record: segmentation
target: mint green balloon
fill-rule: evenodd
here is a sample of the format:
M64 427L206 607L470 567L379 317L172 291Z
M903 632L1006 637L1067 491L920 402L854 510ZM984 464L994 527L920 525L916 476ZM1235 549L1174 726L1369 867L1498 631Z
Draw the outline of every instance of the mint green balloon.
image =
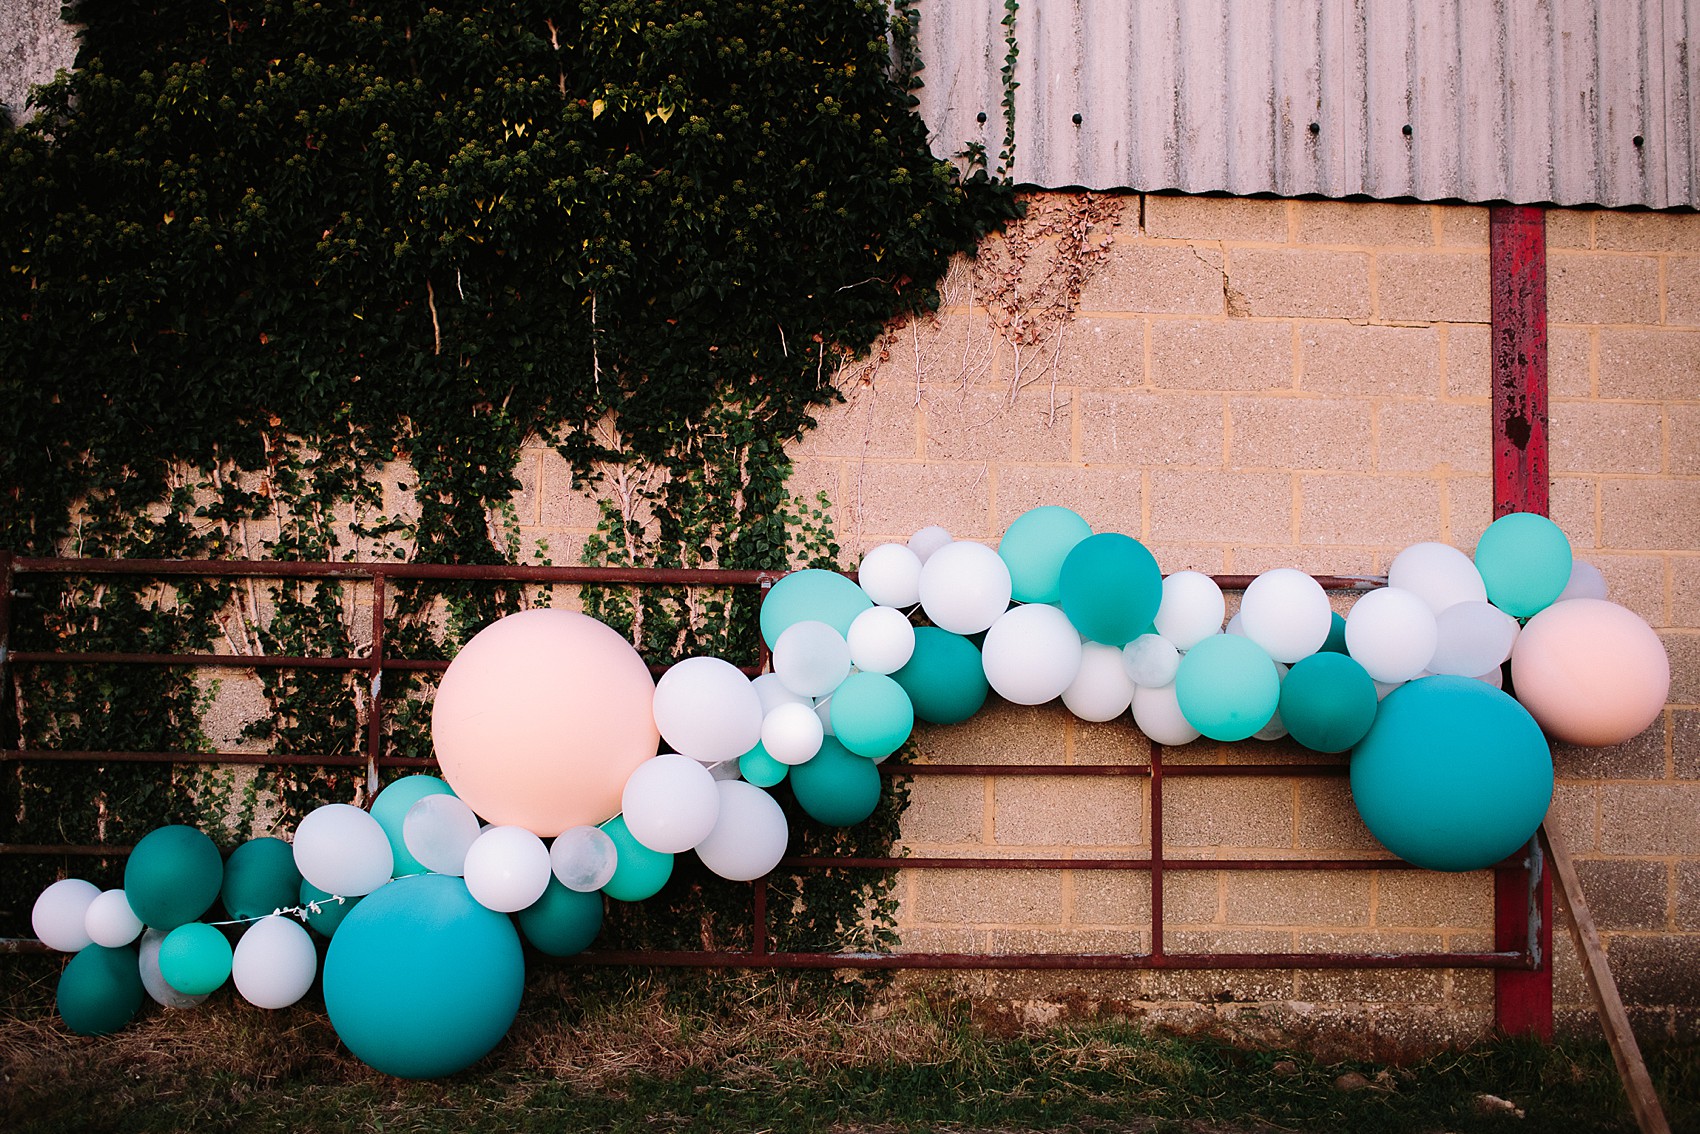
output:
M278 838L263 837L250 840L238 846L225 863L220 894L225 909L232 919L258 919L297 903L302 878L295 864L291 845Z
M643 845L630 833L623 816L617 816L601 826L615 844L617 859L615 873L601 890L611 898L629 902L642 901L659 892L671 876L675 857L670 853L656 851Z
M1151 626L1162 599L1162 576L1154 556L1139 541L1119 533L1101 533L1082 540L1067 554L1059 576L1060 603L1064 612L1079 632L1092 641L1121 648Z
M455 794L447 782L436 776L418 774L399 778L383 788L373 802L369 812L384 831L391 845L394 861L392 875L396 877L427 872L426 868L407 849L403 833L406 814L419 799L435 794Z
M57 1008L67 1027L76 1034L93 1036L113 1034L130 1022L142 1005L145 994L139 971L137 948L130 946L114 948L90 944L73 956L60 975L56 996Z
M762 602L759 618L761 635L770 649L786 629L800 621L819 621L830 625L842 635L846 635L855 617L875 604L855 582L836 572L819 569L806 569L787 574L771 587Z
M915 646L909 662L890 676L910 697L914 713L918 719L937 724L954 724L967 720L980 710L989 695L989 684L985 676L981 652L968 638L934 627L920 627L915 630Z
M1553 603L1568 585L1573 563L1572 549L1563 531L1547 517L1532 513L1510 513L1492 522L1483 534L1475 549L1474 562L1483 579L1489 601L1515 618L1528 618Z
M543 896L535 903L516 915L523 936L538 950L551 956L564 957L582 952L593 942L600 931L603 921L604 899L601 891L580 892L569 889L551 874Z
M1378 705L1374 681L1358 662L1341 653L1321 652L1304 658L1295 663L1281 683L1278 709L1283 723L1294 740L1313 751L1332 753L1343 752L1359 742L1373 725Z
M889 676L866 672L852 673L833 692L829 703L833 732L841 744L854 754L872 760L885 758L902 746L913 730L915 715L912 703L901 685Z
M205 913L219 896L225 867L217 847L205 833L187 825L169 825L150 832L136 844L126 864L123 886L133 911L145 925L165 931L195 920Z
M740 776L747 782L761 788L771 788L785 779L789 770L787 765L775 760L759 741L751 750L743 755L739 761Z
M190 996L209 994L222 987L232 974L233 948L221 929L201 922L192 922L173 928L160 943L159 962L161 976L176 991Z
M364 897L344 897L338 902L337 897L302 879L298 894L298 904L307 909L306 922L309 928L330 939L345 917ZM313 912L311 903L319 903L318 912Z
M867 819L878 805L881 789L879 768L870 760L854 754L830 735L824 738L821 750L810 760L792 769L789 779L793 793L804 812L817 821L830 826L851 826Z
M1010 524L998 546L998 552L1010 570L1013 600L1024 603L1057 603L1060 599L1060 576L1063 563L1074 547L1092 534L1090 525L1074 511L1057 505L1043 505L1025 512Z
M1182 656L1175 680L1176 699L1186 720L1203 735L1219 741L1236 741L1250 738L1270 722L1278 705L1281 681L1274 662L1263 649L1246 637L1222 633L1205 638Z

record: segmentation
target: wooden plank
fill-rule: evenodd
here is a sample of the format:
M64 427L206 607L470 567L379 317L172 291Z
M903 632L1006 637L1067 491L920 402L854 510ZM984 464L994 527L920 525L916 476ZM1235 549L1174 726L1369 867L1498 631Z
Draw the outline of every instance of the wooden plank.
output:
M1591 997L1602 1022L1628 1100L1642 1134L1670 1134L1670 1129L1632 1030L1595 926L1583 895L1567 845L1549 821L1540 828L1540 836L1559 883L1569 915L1568 922Z

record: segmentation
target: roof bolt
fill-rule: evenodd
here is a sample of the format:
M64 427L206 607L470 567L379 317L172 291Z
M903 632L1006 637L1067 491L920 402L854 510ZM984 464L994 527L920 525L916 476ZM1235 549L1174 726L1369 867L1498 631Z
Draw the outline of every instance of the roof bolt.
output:
M982 111L977 114L976 119L978 123L983 124L987 121L987 116L986 112Z
M1308 127L1308 132L1313 136L1319 135L1321 128L1319 123L1312 121Z
M1075 113L1072 117L1073 124L1079 126L1082 122L1082 115L1079 113Z
M1402 134L1407 137L1413 136L1413 127L1409 124L1405 124L1402 128Z
M1640 148L1644 146L1645 138L1641 135L1637 134L1632 138L1632 143L1636 148Z

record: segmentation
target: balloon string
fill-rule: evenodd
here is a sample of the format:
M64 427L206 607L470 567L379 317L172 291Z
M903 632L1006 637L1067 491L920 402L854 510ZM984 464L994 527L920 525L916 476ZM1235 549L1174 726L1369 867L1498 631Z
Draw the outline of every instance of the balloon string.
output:
M246 925L274 916L293 916L305 922L310 915L318 915L324 912L325 908L333 903L339 906L358 899L336 893L320 899L310 900L298 906L276 908L268 914L203 923L216 927ZM393 876L392 881L431 874L431 870Z

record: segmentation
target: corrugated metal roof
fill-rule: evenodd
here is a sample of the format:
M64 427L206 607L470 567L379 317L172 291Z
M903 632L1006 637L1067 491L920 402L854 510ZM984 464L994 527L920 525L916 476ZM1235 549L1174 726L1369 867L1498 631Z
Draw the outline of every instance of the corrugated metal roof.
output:
M1700 0L1020 0L1016 18L1015 181L1039 186L1464 200L1650 207L1700 207L1700 143L1695 138L1700 64L1689 50L1690 29L1700 29ZM1004 0L920 0L921 110L941 155L983 143L994 167L1005 137L1003 68L1007 51Z

